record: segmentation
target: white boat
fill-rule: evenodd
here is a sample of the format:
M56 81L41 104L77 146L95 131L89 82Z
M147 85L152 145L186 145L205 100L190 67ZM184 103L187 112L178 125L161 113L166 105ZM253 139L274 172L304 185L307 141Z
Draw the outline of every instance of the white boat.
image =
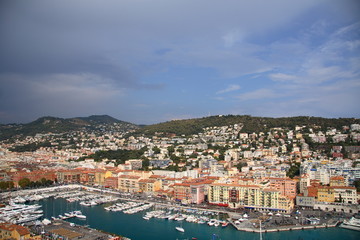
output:
M45 220L44 218L42 222L44 225L48 225L52 223L51 222L49 219L45 218Z
M360 219L353 217L349 220L344 220L344 221L339 227L348 229L360 231Z
M74 211L73 214L75 217L82 219L86 219L86 216L82 214L82 212L78 210L79 211Z
M180 227L175 227L176 229L177 230L181 232L185 232L184 228Z

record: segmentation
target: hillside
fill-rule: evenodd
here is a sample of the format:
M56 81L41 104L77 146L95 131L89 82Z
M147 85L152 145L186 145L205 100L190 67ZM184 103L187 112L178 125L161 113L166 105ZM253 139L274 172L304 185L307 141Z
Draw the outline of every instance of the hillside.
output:
M62 133L71 131L86 130L111 131L125 132L131 130L137 129L139 127L137 125L119 120L114 118L107 115L94 115L92 116L86 117L68 118L68 119L52 117L42 117L32 122L25 124L14 124L0 125L0 140L2 140L16 137L17 138L25 136L33 136L39 133Z
M243 124L242 132L246 132L248 133L265 131L271 128L278 127L293 129L297 126L312 126L310 127L318 126L325 130L328 127L334 127L340 129L344 126L348 126L354 123L360 123L359 119L351 118L338 118L340 119L301 116L297 117L270 118L268 117L255 117L247 115L227 115L225 116L213 116L201 118L182 120L177 120L151 125L139 129L134 133L135 135L142 134L149 136L162 133L163 134L189 135L196 134L203 131L203 128L218 126L225 126L237 124Z

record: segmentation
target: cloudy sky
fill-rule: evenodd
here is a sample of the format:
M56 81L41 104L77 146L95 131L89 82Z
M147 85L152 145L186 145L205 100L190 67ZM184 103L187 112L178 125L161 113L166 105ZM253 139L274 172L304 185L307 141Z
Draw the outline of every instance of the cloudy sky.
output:
M125 0L117 1L65 0L59 1L37 0L28 1L12 0L1 0L0 8L0 123L29 122L43 116L72 117L107 114L122 120L140 124L150 124L176 119L194 118L220 114L232 114L275 117L296 116L304 115L326 117L360 117L360 2L355 0L303 0L299 1L279 0L253 0L249 1L229 0Z

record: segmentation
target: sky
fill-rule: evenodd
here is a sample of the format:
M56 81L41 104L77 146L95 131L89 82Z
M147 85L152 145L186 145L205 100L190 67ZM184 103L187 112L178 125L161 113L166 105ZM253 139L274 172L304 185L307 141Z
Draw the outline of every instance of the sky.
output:
M299 1L279 0L253 0L249 1L229 0L97 0L65 0L59 1L37 0L28 1L14 0L1 0L0 5L0 123L27 123L43 116L52 116L66 118L106 114L121 120L137 124L153 124L178 119L198 118L213 115L247 115L267 117L312 116L333 118L346 117L360 118L360 2L355 0L303 0Z

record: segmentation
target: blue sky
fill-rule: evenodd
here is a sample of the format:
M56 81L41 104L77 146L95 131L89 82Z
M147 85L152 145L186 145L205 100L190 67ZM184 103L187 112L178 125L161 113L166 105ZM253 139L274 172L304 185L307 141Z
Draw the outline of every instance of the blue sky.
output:
M360 117L360 2L355 0L307 0L297 1L279 0L225 1L203 0L137 0L107 1L71 0L57 1L35 0L31 1L3 0L0 5L0 123L29 122L43 116L71 117L107 114L122 120L140 124L151 124L177 119L194 118L220 114L231 114L276 117L298 116L343 117Z

